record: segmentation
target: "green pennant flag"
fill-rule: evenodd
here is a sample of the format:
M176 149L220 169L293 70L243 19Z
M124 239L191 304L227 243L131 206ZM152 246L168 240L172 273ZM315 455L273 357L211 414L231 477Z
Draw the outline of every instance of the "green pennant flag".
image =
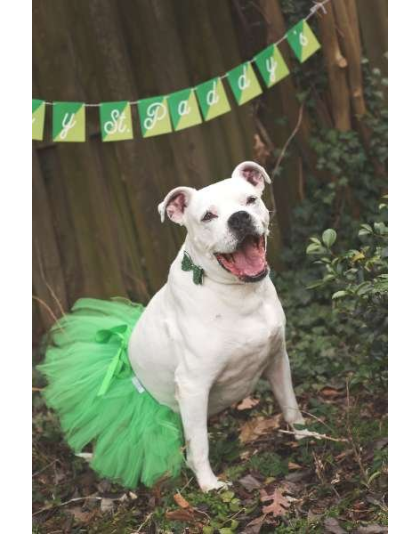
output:
M153 97L148 99L138 100L138 107L142 135L144 138L171 132L172 130L168 106L167 97Z
M255 57L256 64L267 87L271 87L289 74L289 70L285 61L276 45L270 45Z
M262 93L262 90L256 76L253 68L250 62L247 62L233 69L227 73L228 80L238 105L242 105Z
M53 107L53 132L52 136L54 142L84 142L86 139L85 124L85 106L83 103L71 102L54 102Z
M33 99L32 102L32 140L42 140L43 138L44 127L45 115L45 100Z
M196 91L202 114L205 120L208 121L231 110L227 97L221 78L217 77L203 83L196 87Z
M289 43L295 54L301 63L302 63L317 51L321 46L312 30L306 21L302 20L289 30L286 35Z
M117 102L100 103L100 118L102 141L105 142L133 139L133 131L130 105L128 101L121 101Z
M182 90L171 94L168 98L169 105L172 122L175 132L198 124L202 122L196 97L193 88Z

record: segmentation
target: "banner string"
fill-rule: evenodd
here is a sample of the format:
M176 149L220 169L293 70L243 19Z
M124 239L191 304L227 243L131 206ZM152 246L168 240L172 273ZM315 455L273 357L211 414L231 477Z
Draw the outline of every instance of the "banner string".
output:
M324 1L315 2L311 8L307 16L303 20L304 22L308 20L315 15L318 10L322 10L325 15L327 12L325 6L328 3L332 0L322 0ZM288 37L286 32L281 38L270 45L278 46L282 42ZM86 107L100 107L101 103L82 103ZM228 76L228 72L227 72L217 78L226 79ZM137 105L138 101L130 101L127 103L131 106L132 105ZM244 63L255 63L256 59L255 57ZM45 105L53 106L54 102L45 101ZM196 87L192 87L193 91Z

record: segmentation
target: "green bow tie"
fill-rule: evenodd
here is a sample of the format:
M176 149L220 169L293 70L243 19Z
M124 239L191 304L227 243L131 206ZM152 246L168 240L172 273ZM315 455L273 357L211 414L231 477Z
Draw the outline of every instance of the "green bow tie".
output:
M183 271L193 271L193 282L197 285L203 285L204 275L205 275L204 270L200 267L194 264L191 258L188 253L184 250L184 255L182 261L181 267Z

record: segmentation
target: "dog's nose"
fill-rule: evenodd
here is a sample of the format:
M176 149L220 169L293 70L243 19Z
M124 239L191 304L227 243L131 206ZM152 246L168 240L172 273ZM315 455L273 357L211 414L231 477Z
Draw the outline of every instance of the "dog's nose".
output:
M228 225L231 229L236 231L241 230L248 228L251 223L252 219L250 214L246 211L242 210L234 213L229 217L228 221Z

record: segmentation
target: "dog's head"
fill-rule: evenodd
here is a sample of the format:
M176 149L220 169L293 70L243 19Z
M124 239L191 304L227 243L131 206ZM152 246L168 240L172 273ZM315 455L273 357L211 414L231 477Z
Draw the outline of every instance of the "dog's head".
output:
M158 208L163 223L166 214L172 221L187 228L189 238L200 257L201 264L206 271L217 269L219 275L224 272L231 280L232 276L244 282L252 282L261 280L269 273L266 258L266 245L269 222L269 213L261 197L266 182L271 183L269 176L259 164L246 161L237 166L233 172L232 177L198 190L188 187L178 187L170 191Z

